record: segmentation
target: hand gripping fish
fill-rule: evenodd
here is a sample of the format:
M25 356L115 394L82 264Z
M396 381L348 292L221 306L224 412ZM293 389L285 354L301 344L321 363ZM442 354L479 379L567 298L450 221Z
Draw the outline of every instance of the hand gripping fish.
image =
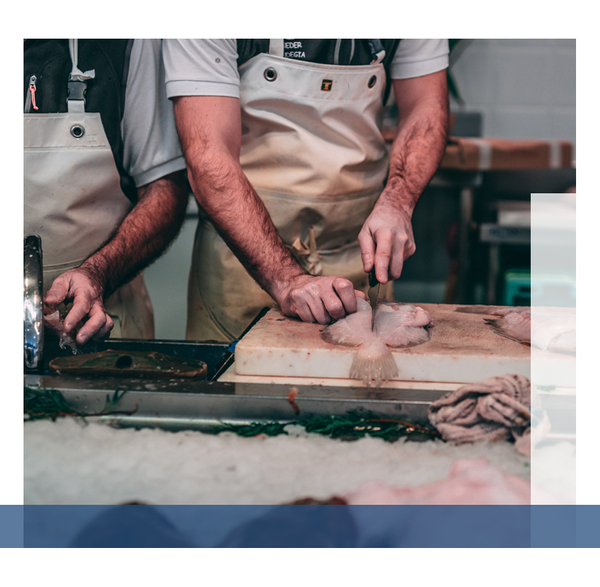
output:
M398 369L389 347L395 348L415 346L429 341L431 334L428 329L433 326L430 314L421 308L408 304L379 300L373 321L371 305L361 298L357 299L358 308L356 312L328 326L323 333L323 338L329 343L358 347L351 366L349 377L355 379L361 379L367 387L374 381L375 387L379 387L383 381L390 380L398 375Z

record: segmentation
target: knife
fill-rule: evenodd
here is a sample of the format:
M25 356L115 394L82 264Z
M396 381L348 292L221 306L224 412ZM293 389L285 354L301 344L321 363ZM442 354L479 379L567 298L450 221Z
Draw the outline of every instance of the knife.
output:
M379 293L380 285L375 275L375 268L373 268L369 274L369 283L368 296L369 300L372 310L372 325L373 325L375 313L375 309Z

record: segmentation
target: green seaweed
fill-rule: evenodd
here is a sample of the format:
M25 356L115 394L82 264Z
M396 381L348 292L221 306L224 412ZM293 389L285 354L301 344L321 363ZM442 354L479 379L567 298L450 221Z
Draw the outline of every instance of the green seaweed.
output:
M80 412L72 407L61 392L55 389L28 387L24 387L24 413L27 420L50 419L54 421L59 417L79 417L83 419L89 417L105 415L115 413L114 409L119 402L128 391L117 389L111 396L107 393L104 408L98 413L92 413Z
M117 388L111 398L108 393L106 394L105 405L99 415L104 415L110 413L116 405L123 397L127 392L127 390L120 390Z
M287 432L283 429L290 423L288 422L283 423L274 421L269 421L267 422L255 422L245 425L236 425L227 423L223 423L222 427L211 430L211 433L217 434L224 431L231 431L242 437L250 437L263 434L269 436L287 435Z
M204 432L214 434L229 431L243 437L262 435L272 437L280 435L287 435L286 426L293 424L303 427L307 432L341 440L350 441L369 436L392 442L404 437L414 440L427 440L441 437L435 429L423 427L406 421L380 417L373 413L361 410L349 411L345 416L328 415L316 416L309 416L287 421L258 421L247 424L235 424L227 421ZM121 413L131 414L133 412L119 412L114 409L128 390L117 389L112 395L106 394L105 404L100 412L91 414L78 411L71 406L60 391L54 389L25 387L24 394L24 412L27 420L50 419L54 421L59 417L79 417L83 419L90 417Z
M35 420L49 418L55 421L57 417L74 416L85 417L85 414L79 412L73 409L71 405L67 402L62 393L54 389L25 387L24 392L24 412L28 420Z
M288 435L285 426L292 424L301 426L309 433L319 434L326 437L350 441L369 436L380 438L392 442L402 437L409 437L416 440L439 438L439 433L434 429L427 428L405 421L379 417L369 412L357 411L352 411L343 416L326 415L306 417L297 420L284 422L266 421L240 425L229 423L223 423L221 427L211 428L210 433L217 434L224 431L230 431L245 437L249 437L263 434L267 436Z

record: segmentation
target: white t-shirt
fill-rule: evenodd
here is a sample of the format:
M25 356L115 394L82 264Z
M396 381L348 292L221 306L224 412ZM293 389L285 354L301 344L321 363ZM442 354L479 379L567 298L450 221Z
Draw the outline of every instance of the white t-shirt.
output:
M145 185L175 171L184 170L186 166L176 129L172 102L166 96L164 80L165 73L161 53L162 41L158 39L134 40L131 52L126 88L124 112L121 125L124 146L123 159L124 168L133 178L137 187Z
M199 95L224 96L238 98L240 80L237 61L238 56L236 39L172 39L163 41L163 55L166 79L166 93L169 98L180 96ZM404 39L400 41L390 66L390 75L392 79L405 79L427 75L447 68L449 51L447 39Z

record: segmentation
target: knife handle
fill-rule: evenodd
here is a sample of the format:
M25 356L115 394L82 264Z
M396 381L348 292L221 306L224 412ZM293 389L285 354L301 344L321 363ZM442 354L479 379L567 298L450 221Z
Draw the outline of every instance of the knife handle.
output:
M374 287L379 283L376 277L375 273L375 269L373 266L373 268L369 273L369 287Z

